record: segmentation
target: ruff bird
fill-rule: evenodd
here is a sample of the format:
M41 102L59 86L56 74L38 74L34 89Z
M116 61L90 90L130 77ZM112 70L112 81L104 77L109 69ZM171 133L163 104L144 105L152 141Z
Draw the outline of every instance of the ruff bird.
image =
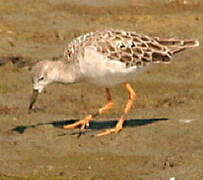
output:
M32 81L33 83L33 93L31 97L31 101L29 107L29 112L31 112L38 95L44 88L46 86L51 83L60 83L69 84L83 82L92 83L98 86L105 88L107 103L95 113L91 114L80 120L72 124L63 126L64 129L70 129L78 127L82 129L89 126L90 121L97 116L106 112L114 106L112 99L110 88L115 85L122 84L125 86L129 94L127 103L122 114L115 127L104 131L96 135L101 136L119 132L123 129L123 124L126 118L126 116L132 108L133 104L136 99L136 94L129 82L134 77L144 70L148 66L155 63L169 63L174 55L188 48L191 48L199 46L199 42L195 40L181 40L173 38L169 39L164 39L157 37L152 37L134 32L130 32L119 30L106 30L101 31L91 32L76 38L67 45L64 52L64 59L60 61L48 61L46 60L36 63L32 69L33 73Z

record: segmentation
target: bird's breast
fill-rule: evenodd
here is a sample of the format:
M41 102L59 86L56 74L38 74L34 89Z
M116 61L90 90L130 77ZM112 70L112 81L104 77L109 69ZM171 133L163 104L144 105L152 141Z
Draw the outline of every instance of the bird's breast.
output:
M79 56L79 63L81 72L87 82L93 83L99 86L102 86L107 87L112 86L125 82L129 80L134 76L135 76L136 72L141 71L135 66L130 68L126 68L126 66L123 62L116 60L112 60L105 56L97 52L95 48L93 46L89 46L84 49L84 54Z

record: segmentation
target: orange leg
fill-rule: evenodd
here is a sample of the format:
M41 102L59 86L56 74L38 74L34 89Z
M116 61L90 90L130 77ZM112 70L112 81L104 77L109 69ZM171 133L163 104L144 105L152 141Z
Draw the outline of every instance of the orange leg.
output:
M112 101L111 93L109 89L107 88L105 88L107 101L108 101L106 105L104 107L100 108L96 114L91 114L85 117L85 118L78 121L70 125L66 125L62 127L65 129L70 129L75 128L79 126L81 126L81 129L84 129L85 127L89 127L89 122L95 117L106 112L111 109L114 105L114 103Z
M123 128L123 124L125 120L126 116L129 112L131 109L136 98L136 94L133 89L129 83L124 83L124 86L127 88L129 95L128 101L125 107L124 112L124 113L119 120L115 127L115 128L110 129L96 135L97 136L102 136L107 135L112 133L116 133L120 132Z

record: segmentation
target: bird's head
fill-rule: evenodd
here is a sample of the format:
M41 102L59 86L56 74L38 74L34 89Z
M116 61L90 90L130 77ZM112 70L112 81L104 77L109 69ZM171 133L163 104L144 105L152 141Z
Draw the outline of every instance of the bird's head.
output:
M44 60L46 61L41 61L34 65L32 69L32 77L33 89L41 93L44 88L44 87L53 82L56 80L58 72L57 73L56 62L52 61L50 61Z
M56 63L57 62L51 61L43 60L45 61L41 61L34 65L32 69L32 78L33 92L30 103L29 108L29 112L31 112L33 106L36 101L38 94L42 92L43 89L49 84L55 81L56 80L58 76L58 72L56 66L55 67Z

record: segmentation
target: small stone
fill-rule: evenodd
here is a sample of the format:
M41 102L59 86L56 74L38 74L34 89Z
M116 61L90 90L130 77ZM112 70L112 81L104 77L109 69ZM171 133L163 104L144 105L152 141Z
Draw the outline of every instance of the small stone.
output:
M64 176L65 173L64 172L60 172L59 175L60 176Z
M13 31L9 30L5 31L9 34L13 34Z
M190 123L194 120L192 119L183 119L179 120L179 122L188 124L189 123Z
M53 170L54 168L54 166L50 165L48 165L47 168L49 170Z
M19 120L15 117L13 117L13 120L15 121Z

